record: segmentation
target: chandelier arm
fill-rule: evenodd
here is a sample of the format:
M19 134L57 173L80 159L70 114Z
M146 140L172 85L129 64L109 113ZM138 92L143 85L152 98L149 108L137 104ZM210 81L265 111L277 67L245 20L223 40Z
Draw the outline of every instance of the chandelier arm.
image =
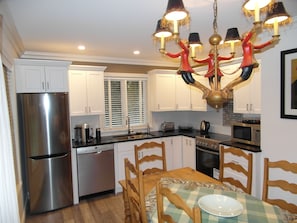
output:
M195 87L199 89L203 92L203 96L202 97L203 99L207 98L210 93L210 89L209 89L198 81L196 79L193 84L192 82L190 85Z

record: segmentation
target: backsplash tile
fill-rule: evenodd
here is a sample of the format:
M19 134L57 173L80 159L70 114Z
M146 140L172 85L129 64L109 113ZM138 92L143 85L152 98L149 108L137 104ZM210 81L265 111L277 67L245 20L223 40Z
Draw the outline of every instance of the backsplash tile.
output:
M233 113L233 100L228 100L228 101L224 107L223 108L223 125L226 126L230 126L231 122L236 121L241 121L243 118L243 114L237 113Z

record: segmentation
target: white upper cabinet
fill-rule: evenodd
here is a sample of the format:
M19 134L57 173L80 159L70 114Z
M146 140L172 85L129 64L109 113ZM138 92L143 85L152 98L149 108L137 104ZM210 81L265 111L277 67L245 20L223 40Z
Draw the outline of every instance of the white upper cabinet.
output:
M176 71L172 70L153 70L149 72L149 84L150 88L149 95L148 94L152 112L153 111L189 111L193 110L200 111L205 111L207 108L206 101L202 97L202 93L199 89L195 89L189 85L185 83L181 76L176 74Z
M149 73L149 90L148 94L151 105L151 110L154 111L170 111L175 110L176 105L175 102L175 75L172 74L172 70L170 73L163 71L158 71L155 73Z
M16 89L17 93L31 93L54 92L68 92L68 69L71 62L59 61L35 60L20 59L16 59L15 62L16 84Z
M70 67L69 74L69 85L70 89L69 93L70 97L70 113L72 116L79 115L93 115L104 114L105 109L104 108L104 71L106 67L84 66L74 65Z
M191 110L191 90L190 85L186 84L183 79L181 75L174 75L175 77L175 94L176 100L175 102L176 106L176 110L182 110L180 111L187 110Z
M254 69L249 79L238 85L234 87L233 98L234 102L234 106L233 109L234 113L240 113L257 114L261 114L261 64L259 67Z

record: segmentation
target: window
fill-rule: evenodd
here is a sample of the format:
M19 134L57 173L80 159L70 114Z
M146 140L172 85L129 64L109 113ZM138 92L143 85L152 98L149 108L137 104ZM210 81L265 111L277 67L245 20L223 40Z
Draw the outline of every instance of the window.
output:
M115 78L105 78L104 84L105 98L105 114L104 127L107 129L122 129L126 128L128 115L130 119L130 125L134 127L140 127L145 126L147 122L146 83L147 81L144 79L133 79L125 78L127 79Z

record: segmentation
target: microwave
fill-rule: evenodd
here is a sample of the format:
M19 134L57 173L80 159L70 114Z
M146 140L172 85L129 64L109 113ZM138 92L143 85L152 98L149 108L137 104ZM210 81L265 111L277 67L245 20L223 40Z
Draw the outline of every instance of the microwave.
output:
M249 145L260 146L260 124L238 122L234 122L231 126L231 132L232 134L231 139L233 142L237 142L247 144Z

